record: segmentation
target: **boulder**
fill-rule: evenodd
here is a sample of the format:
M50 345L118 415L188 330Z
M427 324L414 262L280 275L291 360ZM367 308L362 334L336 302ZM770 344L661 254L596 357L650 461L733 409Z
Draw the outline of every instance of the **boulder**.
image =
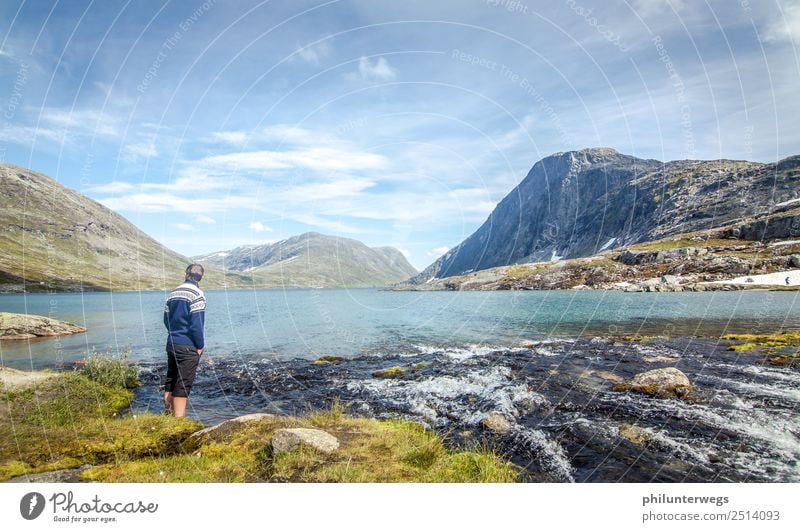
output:
M513 425L511 421L503 415L499 413L490 413L481 419L480 424L491 431L500 434L508 433L512 429Z
M19 314L0 312L0 339L7 340L13 340L26 339L38 337L50 337L74 334L86 332L84 327L42 316Z
M339 442L337 438L326 432L318 429L302 428L289 428L287 429L279 429L274 432L271 440L273 452L291 452L298 448L301 444L312 448L323 453L331 453L339 448Z
M796 268L800 268L800 255L793 255L789 257L789 266L792 267Z
M261 421L265 419L271 419L276 417L275 415L266 413L253 413L226 420L214 426L202 429L194 433L190 436L190 440L195 440L206 437L211 438L215 438L223 436L235 431L244 423Z
M618 391L630 391L647 395L659 398L684 398L693 390L692 386L687 376L675 367L666 367L652 370L637 374L633 378L629 383L621 385L616 385L614 389Z

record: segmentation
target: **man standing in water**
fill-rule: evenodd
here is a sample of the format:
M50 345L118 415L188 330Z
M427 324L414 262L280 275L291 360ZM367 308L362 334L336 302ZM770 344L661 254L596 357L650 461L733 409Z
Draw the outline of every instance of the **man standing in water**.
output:
M177 417L185 417L186 404L204 347L204 321L206 302L203 292L198 285L204 275L204 268L199 264L190 264L185 271L185 281L171 292L167 300L164 311L164 323L168 331L168 337L166 346L168 366L165 384L164 399L165 411Z

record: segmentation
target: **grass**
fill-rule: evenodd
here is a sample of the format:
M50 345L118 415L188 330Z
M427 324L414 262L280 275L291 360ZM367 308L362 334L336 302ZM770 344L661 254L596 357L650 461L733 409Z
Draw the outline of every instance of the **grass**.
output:
M490 450L470 450L454 452L446 449L440 437L416 423L407 421L354 418L346 416L337 404L330 411L316 412L304 417L276 417L247 423L235 430L218 435L209 435L179 455L140 459L95 467L82 473L83 479L99 481L138 482L243 482L256 481L279 482L514 482L518 476L516 468ZM304 446L293 452L274 453L269 443L273 432L278 429L293 427L319 428L339 438L340 446L334 453L324 454Z
M146 456L162 456L175 452L175 446L200 427L197 422L161 416L147 415L123 417L119 414L128 407L132 398L131 391L121 387L111 387L92 380L77 372L66 373L23 390L2 391L0 406L0 481L23 474L77 467L83 464L113 463Z
M79 371L91 380L112 388L116 387L128 389L132 389L138 386L138 369L127 361L131 351L130 345L118 355L108 352L102 356L93 350L90 355L86 357L83 366Z
M132 400L132 392L124 386L125 380L108 377L107 371L63 373L24 389L0 390L4 401L0 401L0 481L26 474L76 468L86 464L94 466L80 473L83 480L110 482L513 482L517 477L516 467L489 449L448 450L438 435L414 422L347 417L337 401L328 410L313 412L303 417L277 417L237 424L231 428L196 437L190 436L202 426L195 421L151 414L121 416ZM270 443L272 434L277 428L316 427L339 438L340 448L332 454L323 454L304 446L293 452L273 453Z
M720 247L740 245L752 245L753 242L733 239L714 239L712 238L695 241L688 238L679 238L677 239L666 239L631 245L627 248L632 251L655 251L666 250L690 247Z

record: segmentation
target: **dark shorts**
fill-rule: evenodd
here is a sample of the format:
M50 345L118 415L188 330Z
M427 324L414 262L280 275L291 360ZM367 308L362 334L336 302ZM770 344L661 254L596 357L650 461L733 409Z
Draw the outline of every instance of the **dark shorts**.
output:
M188 397L190 393L195 377L200 358L195 347L186 345L174 345L168 342L166 347L168 362L167 374L165 384L165 391L171 392L173 396L180 397Z

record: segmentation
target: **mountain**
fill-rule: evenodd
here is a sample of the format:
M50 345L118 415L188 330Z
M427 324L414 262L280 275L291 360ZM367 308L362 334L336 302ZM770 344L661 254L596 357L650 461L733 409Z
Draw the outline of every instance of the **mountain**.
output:
M2 164L0 168L0 228L0 291L161 290L171 288L183 279L183 272L190 260L170 250L147 235L115 212L42 174L12 165ZM238 287L252 286L254 280L247 276L228 274L211 268L204 279L204 288Z
M396 283L417 274L417 270L410 265L400 251L391 247L371 248L356 240L309 232L274 243L255 246L245 246L195 257L198 262L227 270L255 275L269 286L304 287L352 287L383 286Z
M751 240L800 236L800 155L771 164L726 160L701 161L691 160L664 162L625 155L608 148L595 148L554 154L536 163L522 182L501 201L479 229L408 282L412 285L498 266L592 256L605 250L662 239L668 236L734 225L733 236Z

